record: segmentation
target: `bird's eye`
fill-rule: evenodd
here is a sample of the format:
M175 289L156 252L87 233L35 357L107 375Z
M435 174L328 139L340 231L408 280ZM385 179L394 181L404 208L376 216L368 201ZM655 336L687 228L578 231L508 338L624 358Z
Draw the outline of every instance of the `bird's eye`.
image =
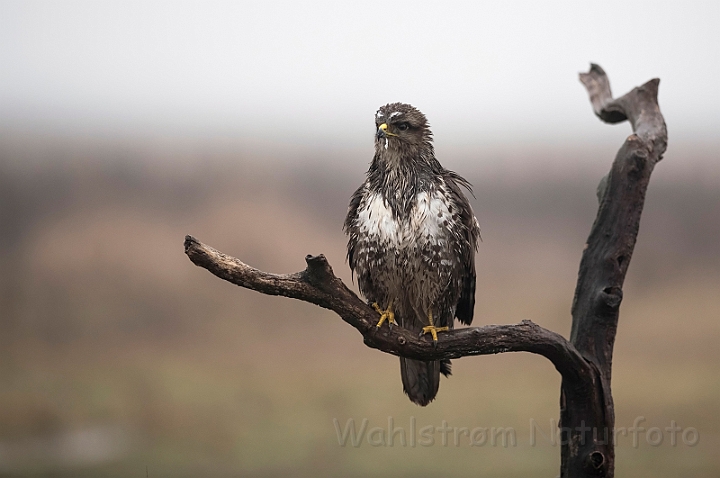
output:
M405 130L409 129L409 124L404 122L402 123L400 123L397 127L397 129L401 131L407 131Z

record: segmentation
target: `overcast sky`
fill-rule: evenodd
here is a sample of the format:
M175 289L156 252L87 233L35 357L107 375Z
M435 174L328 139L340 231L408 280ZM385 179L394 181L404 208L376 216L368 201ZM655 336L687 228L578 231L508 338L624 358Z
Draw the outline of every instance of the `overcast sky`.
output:
M380 2L89 2L0 2L0 128L46 129L77 134L119 134L206 136L226 135L240 141L361 146L371 141L374 111L383 103L401 101L415 105L429 116L438 143L470 147L528 141L558 144L614 138L629 133L627 127L620 133L594 118L577 74L596 61L608 72L615 95L659 76L661 105L674 141L711 141L720 129L720 1L600 1L406 2L387 0Z

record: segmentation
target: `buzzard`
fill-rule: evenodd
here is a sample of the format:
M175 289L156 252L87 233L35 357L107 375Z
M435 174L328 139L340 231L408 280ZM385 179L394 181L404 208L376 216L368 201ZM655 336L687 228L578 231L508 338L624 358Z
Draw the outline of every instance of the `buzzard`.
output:
M350 267L357 278L360 291L380 315L378 327L387 321L389 326L397 324L410 330L429 335L437 343L437 333L453 328L454 318L465 324L472 323L476 282L474 256L480 231L471 207L460 186L471 192L471 185L456 173L443 168L435 157L431 132L426 116L409 104L393 103L381 107L376 113L375 153L365 181L351 197L343 231L349 236L347 256ZM412 402L424 406L434 399L438 391L440 375L450 376L450 360L429 362L400 358L403 388Z

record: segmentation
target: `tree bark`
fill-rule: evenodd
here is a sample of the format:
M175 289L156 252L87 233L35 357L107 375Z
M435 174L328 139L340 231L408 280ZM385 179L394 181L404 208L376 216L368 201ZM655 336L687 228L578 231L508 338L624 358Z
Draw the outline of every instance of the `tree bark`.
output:
M666 127L657 102L658 80L654 79L618 99L613 100L607 76L599 66L592 65L590 71L579 76L587 90L596 115L606 122L613 123L629 120L634 130L620 149L609 173L598 188L599 209L582 257L572 310L573 321L570 340L527 320L514 324L456 329L440 335L436 346L428 336L420 337L400 327L376 327L378 314L337 278L323 255L306 257L307 269L293 274L279 275L259 271L200 242L191 236L185 238L185 252L193 263L234 284L270 295L279 295L310 302L333 311L362 334L365 345L384 352L413 359L428 360L521 351L542 355L551 361L562 377L560 422L561 442L561 475L565 477L612 477L614 473L614 447L613 438L614 412L610 386L612 354L624 279L635 244L646 190L653 167L662 158L667 142Z
M598 65L592 64L589 72L579 76L587 90L595 113L603 121L614 124L628 119L634 130L620 149L607 176L602 180L598 189L599 209L582 256L572 309L572 325L570 341L596 371L595 382L590 390L581 390L563 379L561 395L561 436L568 445L562 448L562 476L614 476L614 410L610 384L611 380L612 356L624 280L635 245L646 192L651 174L656 163L661 160L667 146L667 129L657 101L659 80L655 78L617 99L613 100L607 75Z

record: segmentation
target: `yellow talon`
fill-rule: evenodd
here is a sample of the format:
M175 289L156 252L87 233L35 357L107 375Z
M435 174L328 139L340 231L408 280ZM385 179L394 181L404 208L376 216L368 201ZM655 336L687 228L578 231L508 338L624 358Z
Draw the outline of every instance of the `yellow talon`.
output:
M448 331L450 327L444 326L446 327L437 327L430 325L432 326L427 326L422 328L424 334L430 333L432 336L434 342L437 342L438 338L437 333L439 332Z
M377 324L378 329L387 319L390 326L397 325L392 307L392 301L391 299L386 310L381 309L381 307L376 303L372 304L374 309L380 314L380 318Z
M432 311L428 311L428 318L430 325L423 327L421 335L429 333L431 334L434 342L436 343L438 339L437 334L438 332L449 331L449 326L439 327L435 327L432 314Z

